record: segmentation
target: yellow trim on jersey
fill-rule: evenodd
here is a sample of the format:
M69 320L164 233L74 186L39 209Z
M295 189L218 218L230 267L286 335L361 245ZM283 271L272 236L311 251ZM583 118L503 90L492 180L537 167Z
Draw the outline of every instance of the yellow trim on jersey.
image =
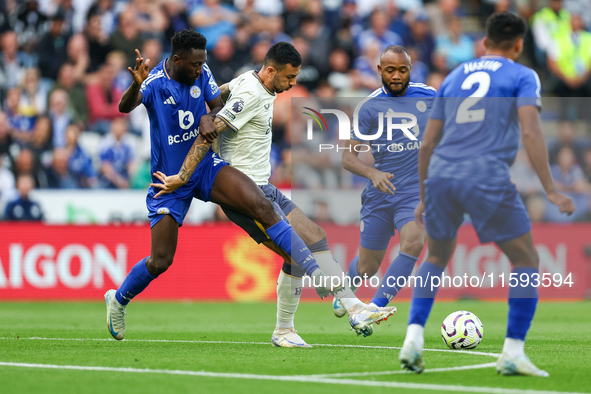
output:
M269 89L268 88L263 82L256 71L252 71L253 75L256 77L263 87L270 95L275 96L276 94Z
M255 223L259 228L265 235L269 240L270 238L266 231L262 225L259 221L253 219Z
M171 79L166 69L166 63L168 59L168 57L163 63L163 69L166 75L169 80Z
M330 253L330 250L326 250L328 251L323 251L311 253L314 255L319 254Z
M236 132L238 132L238 129L230 123L230 121L226 119L222 116L218 114L215 116L217 117L221 120L231 129Z

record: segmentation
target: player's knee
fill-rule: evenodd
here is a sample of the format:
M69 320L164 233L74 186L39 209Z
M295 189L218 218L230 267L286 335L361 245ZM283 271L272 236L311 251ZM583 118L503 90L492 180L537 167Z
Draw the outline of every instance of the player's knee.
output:
M262 197L257 199L255 206L255 213L256 219L264 225L270 226L278 221L278 216L274 209L273 205L267 198Z
M419 256L424 246L425 241L422 237L418 237L413 239L402 242L400 252L416 257Z
M172 265L174 254L166 253L156 253L150 257L146 264L150 273L155 276L157 276L163 273Z
M357 266L359 275L363 277L365 275L370 277L376 274L380 266L380 262L375 260L371 258L364 258L360 257L359 261Z

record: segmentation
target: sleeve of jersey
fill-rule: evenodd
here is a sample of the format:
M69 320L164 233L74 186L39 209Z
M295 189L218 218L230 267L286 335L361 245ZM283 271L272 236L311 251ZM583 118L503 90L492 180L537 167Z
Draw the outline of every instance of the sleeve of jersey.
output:
M368 108L371 101L365 102L356 115L354 115L353 123L353 128L355 123L357 121L359 134L366 135L370 134L371 124L372 124L371 120L371 112ZM350 139L358 141L363 141L354 131L354 129L352 128L350 136Z
M240 88L238 92L234 92L217 116L231 129L236 132L241 129L244 125L254 117L259 109L260 109L258 104L259 100L251 93Z
M541 100L540 96L541 86L539 77L535 71L528 68L522 71L518 86L516 95L517 99L517 108L526 105L532 105L541 108Z
M209 102L217 97L221 93L216 81L207 64L204 64L203 69L204 76L206 76L204 84L202 87L204 91L204 95L205 101Z
M150 74L147 79L143 82L140 88L140 93L142 93L142 104L146 105L150 104L151 100L151 96L153 89L154 84L152 83L154 78L155 77L151 74Z

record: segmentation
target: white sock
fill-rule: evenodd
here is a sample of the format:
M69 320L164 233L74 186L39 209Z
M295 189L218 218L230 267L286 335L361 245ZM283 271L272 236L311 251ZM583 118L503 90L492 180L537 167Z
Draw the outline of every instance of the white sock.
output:
M424 327L418 324L409 324L407 327L407 331L406 336L404 341L404 345L410 342L414 342L419 351L422 351L424 346Z
M280 328L290 328L294 327L294 316L300 300L302 288L302 279L288 276L281 269L277 283L277 321L276 326Z
M326 275L338 277L340 282L344 277L344 273L340 266L334 258L330 251L325 251L321 252L315 253L313 255L319 267ZM337 293L336 296L346 309L348 309L358 304L363 304L355 295L349 286L345 283L345 288Z
M519 356L524 353L524 341L522 340L511 338L506 337L504 343L503 352L507 354L510 358L515 358Z

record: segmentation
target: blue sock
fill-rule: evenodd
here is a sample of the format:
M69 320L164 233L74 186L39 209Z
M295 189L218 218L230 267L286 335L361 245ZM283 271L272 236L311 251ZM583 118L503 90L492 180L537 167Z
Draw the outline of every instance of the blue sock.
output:
M534 316L538 300L538 295L537 288L532 285L532 276L534 273L539 274L539 269L531 267L515 267L512 272L517 274L519 284L515 287L510 287L508 301L509 307L507 327L507 337L521 340L525 340L528 331ZM529 282L527 286L521 286L526 283L520 279L522 274L526 274L529 278Z
M400 252L396 259L391 263L386 272L382 281L371 302L372 303L380 307L385 307L397 294L401 288L397 283L397 282L405 286L412 271L415 263L419 258ZM400 277L405 277L405 281L396 281Z
M310 275L317 269L319 268L314 257L299 235L295 232L291 226L282 220L265 230L270 239L278 246L287 252L306 273Z
M150 274L145 263L146 259L145 257L134 266L117 291L115 296L118 302L123 305L127 305L132 299L146 288L155 277Z
M428 262L425 262L421 264L416 276L422 278L422 287L420 281L418 281L414 288L410 307L408 324L418 324L424 327L425 324L429 316L439 286L435 286L431 289L432 282L431 278L436 276L440 277L444 270L444 268ZM434 284L438 284L436 281Z
M354 285L355 281L354 280L355 277L359 276L358 269L359 256L355 256L350 263L346 276L350 278L351 283L350 288L354 291L359 287Z

